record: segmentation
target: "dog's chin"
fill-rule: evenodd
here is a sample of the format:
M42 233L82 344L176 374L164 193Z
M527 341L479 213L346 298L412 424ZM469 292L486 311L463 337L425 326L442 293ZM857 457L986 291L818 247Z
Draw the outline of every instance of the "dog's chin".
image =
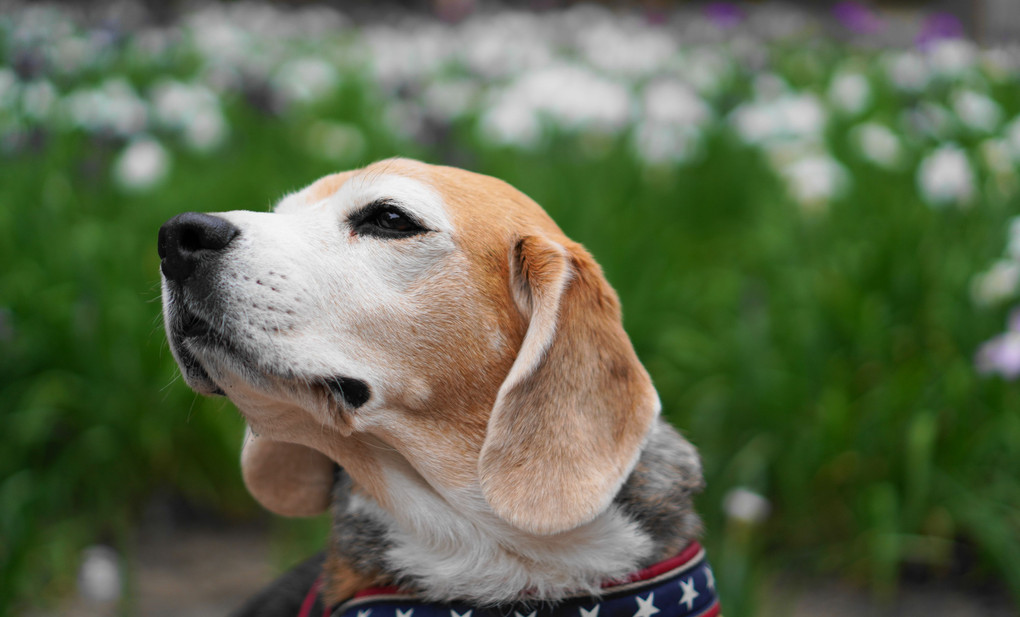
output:
M211 326L178 302L167 325L168 340L173 354L187 385L199 394L207 396L224 396L225 393L212 377L207 369L192 350L196 346L206 347L213 335Z
M197 393L206 396L225 396L223 389L216 383L202 364L187 348L182 338L171 336L171 344L174 355L177 361L186 384Z

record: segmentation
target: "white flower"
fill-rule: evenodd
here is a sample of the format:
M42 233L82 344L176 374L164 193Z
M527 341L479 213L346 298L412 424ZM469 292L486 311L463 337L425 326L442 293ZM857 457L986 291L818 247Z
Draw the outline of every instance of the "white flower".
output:
M340 80L339 74L334 66L320 58L312 57L307 57L289 61L274 72L271 83L287 103L311 103L322 99L331 94L339 84Z
M483 137L499 145L511 145L523 148L531 148L537 145L542 136L542 127L535 110L529 106L518 104L511 100L504 100L487 109L480 118L479 127Z
M170 157L165 148L156 140L149 137L142 137L133 141L119 154L114 163L113 168L114 178L122 189L129 191L143 191L153 187L164 179L169 171Z
M160 63L169 55L175 53L176 48L179 44L179 29L172 26L166 28L148 27L135 31L130 42L130 47L128 51L129 57L135 58L141 63Z
M578 32L578 47L583 55L591 65L606 72L622 77L641 77L654 73L667 63L677 52L676 42L663 31L652 29L629 20L618 19L606 20Z
M470 71L487 79L495 79L518 75L526 71L539 69L553 61L554 54L550 47L553 37L551 20L541 19L532 13L508 11L489 16L481 16L470 19L459 28L460 36L459 41L453 38L448 31L443 37L452 42L455 52Z
M219 107L210 107L197 110L185 127L183 133L184 142L190 149L200 152L208 152L218 148L226 141L229 131L227 122Z
M208 8L190 15L187 25L195 48L210 62L233 64L241 64L247 55L253 53L251 35L216 8Z
M960 77L974 67L978 58L977 47L971 42L964 39L955 38L951 39L941 39L933 43L926 54L929 65L934 73L943 77L951 78Z
M730 121L742 139L749 144L760 144L773 137L781 132L781 120L774 111L770 104L757 104L752 102L742 104L733 111L730 117Z
M141 133L148 126L149 112L145 101L139 98L130 84L122 78L109 78L97 88L77 90L66 96L62 103L73 125L90 132L109 131L121 136L128 137Z
M785 123L789 132L798 137L803 137L817 135L823 131L827 120L827 116L824 108L816 96L810 94L801 94L779 100L781 113L785 116Z
M774 73L768 72L762 72L755 75L753 82L754 99L761 101L771 101L789 93L790 88L786 80Z
M984 343L978 351L975 362L978 373L989 374L996 373L1007 379L1014 379L1020 376L1020 332L1010 330Z
M993 100L985 95L969 90L962 90L955 93L952 100L954 111L964 125L974 131L984 133L991 133L1002 123L1003 114L1001 107Z
M149 98L151 99L155 118L165 127L179 129L187 125L193 115L204 108L218 106L216 95L211 90L200 84L190 84L171 79L165 78L156 82L150 91Z
M986 272L976 275L971 281L971 295L974 302L979 305L986 306L993 306L999 304L1016 296L1020 282L1020 264L1012 260L1003 259L998 261Z
M922 56L915 52L895 52L884 57L884 65L889 80L898 90L914 93L922 91L928 84L930 77L929 70Z
M22 90L22 108L25 115L40 121L48 117L57 99L57 92L52 83L47 80L39 80L25 84Z
M156 118L163 126L181 132L185 142L191 149L202 152L206 152L221 146L226 139L229 131L226 119L223 115L217 95L203 85L196 83L189 84L170 79L164 79L154 85L150 94Z
M498 116L508 118L514 114L505 107L521 107L520 117L523 125L531 122L523 119L530 114L536 114L567 130L583 130L613 134L624 129L630 119L632 102L630 92L617 82L600 76L579 66L558 63L525 74L497 95L493 107L499 109Z
M730 119L740 136L749 144L766 144L773 141L796 140L819 141L827 121L827 116L823 107L816 97L810 94L783 95L772 101L755 101L741 105L733 111Z
M447 27L416 22L401 29L383 25L369 28L365 31L365 40L368 53L367 61L372 69L375 79L384 89L392 92L407 84L418 85L436 74L455 50L456 37Z
M120 598L122 589L120 566L117 553L109 547L97 545L84 548L82 561L78 575L78 583L80 595L93 602L111 603Z
M870 83L864 75L856 72L840 72L833 78L828 91L828 99L835 108L851 116L855 116L863 112L872 102L872 93Z
M728 517L743 523L756 524L763 522L769 515L771 508L770 502L761 495L743 487L737 487L728 491L724 498L723 509Z
M475 105L478 94L478 86L476 81L465 79L442 79L430 83L422 94L422 101L430 116L447 121L451 121L464 115Z
M685 79L701 94L708 96L718 93L732 76L734 68L730 59L717 51L709 48L697 48L686 54L678 68L683 74Z
M943 206L953 204L961 207L969 205L974 194L974 174L965 152L954 144L949 143L940 147L926 157L920 164L917 175L917 183L921 195L931 206Z
M699 152L701 143L701 133L697 128L683 125L642 120L635 126L632 138L632 146L641 159L651 164L682 163L689 161Z
M77 74L83 70L97 66L106 46L98 36L66 36L54 41L50 54L55 69L62 74L69 75Z
M863 158L868 161L883 168L890 169L896 168L903 161L903 149L899 138L886 126L873 122L865 122L854 127L850 134L851 140Z
M849 175L840 163L830 156L822 154L802 158L782 167L781 172L794 199L805 209L814 210L822 208L830 201L844 192L849 182Z
M662 124L673 124L689 127L702 125L711 119L712 112L709 106L689 87L678 81L660 79L646 86L642 99L644 115L650 122Z

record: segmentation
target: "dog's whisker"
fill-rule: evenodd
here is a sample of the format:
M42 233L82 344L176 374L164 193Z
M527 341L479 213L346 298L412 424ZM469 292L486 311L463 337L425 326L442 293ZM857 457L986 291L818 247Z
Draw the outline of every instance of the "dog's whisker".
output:
M199 399L199 395L196 393L192 400L187 414L185 423L190 425L190 420L195 407Z

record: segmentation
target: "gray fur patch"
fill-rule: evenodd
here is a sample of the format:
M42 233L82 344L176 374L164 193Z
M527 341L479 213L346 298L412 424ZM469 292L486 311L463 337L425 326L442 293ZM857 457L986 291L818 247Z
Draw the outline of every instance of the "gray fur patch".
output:
M333 522L329 542L331 554L341 555L357 571L363 573L386 573L388 569L384 557L388 549L392 547L392 543L387 536L387 529L383 521L364 513L352 512L351 505L351 494L353 483L349 475L342 469L338 468L334 485L332 513Z
M635 468L615 498L614 503L649 535L659 550L649 561L648 565L673 555L701 533L702 525L693 505L693 495L703 490L704 484L699 457L695 448L668 423L660 418L650 434Z

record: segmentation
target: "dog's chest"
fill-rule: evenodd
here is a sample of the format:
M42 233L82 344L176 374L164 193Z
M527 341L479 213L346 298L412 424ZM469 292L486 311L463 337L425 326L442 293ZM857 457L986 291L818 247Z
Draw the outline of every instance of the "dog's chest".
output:
M602 582L626 576L645 562L653 549L651 538L614 505L594 520L573 530L552 536L532 536L512 527L489 512L479 490L467 488L443 497L428 486L397 475L386 478L393 494L402 496L391 513L364 496L352 495L346 510L347 519L376 521L380 530L376 542L365 543L365 537L351 537L351 545L336 547L344 553L375 550L381 559L378 564L395 579L419 590L427 598L440 601L457 598L480 602L513 602L525 595L542 600L557 600L571 593L597 591ZM351 524L338 520L337 529Z

